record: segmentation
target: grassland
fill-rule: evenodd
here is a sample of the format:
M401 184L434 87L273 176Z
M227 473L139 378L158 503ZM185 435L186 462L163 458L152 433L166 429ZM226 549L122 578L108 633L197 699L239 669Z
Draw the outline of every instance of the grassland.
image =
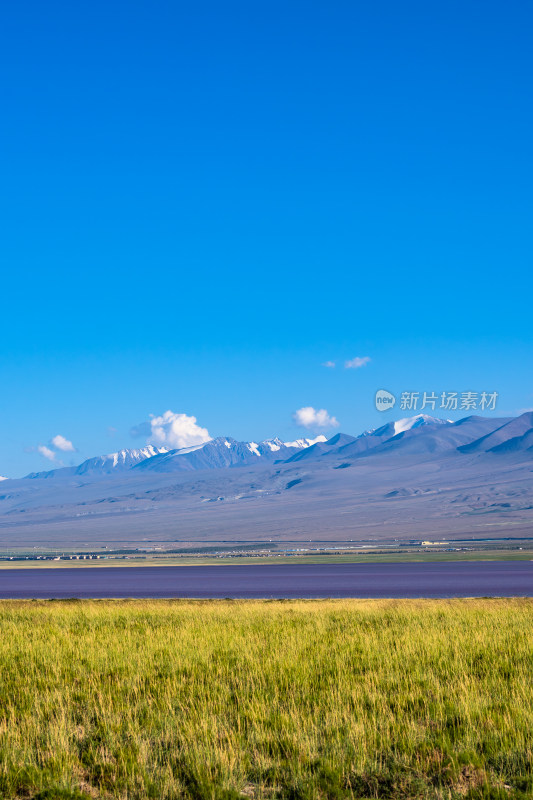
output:
M527 600L215 602L187 601L1 601L0 606L0 797L78 800L85 798L234 800L239 797L337 800L347 798L508 799L533 797L533 601Z

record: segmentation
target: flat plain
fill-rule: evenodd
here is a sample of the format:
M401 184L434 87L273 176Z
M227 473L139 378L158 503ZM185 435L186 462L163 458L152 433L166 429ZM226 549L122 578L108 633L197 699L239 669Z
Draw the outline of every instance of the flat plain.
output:
M124 800L195 798L230 800L237 798L425 798L439 800L458 798L527 798L533 791L533 602L529 599L448 600L224 601L6 601L0 603L0 796L7 798L120 798Z
M53 552L49 551L39 561L33 554L31 558L18 557L13 560L5 557L0 559L0 570L55 569L82 569L114 567L128 568L134 566L222 566L230 564L249 565L272 564L335 564L414 563L492 561L533 561L533 550L529 549L530 541L524 541L525 548L515 546L511 549L502 548L498 549L476 547L462 550L446 551L436 548L421 548L410 551L371 551L344 553L278 554L260 555L225 555L221 557L208 556L201 554L175 557L164 554L153 556L136 555L125 557L107 557L73 560L64 555L58 560L54 560L58 550Z

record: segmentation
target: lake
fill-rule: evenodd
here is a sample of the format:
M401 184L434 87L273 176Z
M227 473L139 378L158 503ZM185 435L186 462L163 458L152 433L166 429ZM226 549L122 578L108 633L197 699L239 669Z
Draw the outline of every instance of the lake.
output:
M269 564L245 565L231 564L203 566L150 566L0 569L0 598L274 598L412 598L423 597L434 598L482 596L533 596L533 562L527 561L353 564Z

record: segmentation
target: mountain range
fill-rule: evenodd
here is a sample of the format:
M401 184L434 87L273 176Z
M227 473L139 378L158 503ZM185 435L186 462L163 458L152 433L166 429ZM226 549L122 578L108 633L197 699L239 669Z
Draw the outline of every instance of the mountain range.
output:
M240 442L230 437L219 437L194 447L175 449L151 446L91 458L76 466L32 474L23 479L0 482L0 547L88 547L181 548L251 546L263 543L272 548L309 542L345 547L348 542L383 544L419 539L460 540L528 537L533 532L533 411L515 417L468 416L455 422L420 414L384 425L356 436L340 433L286 442L276 438L258 442Z
M171 449L149 445L140 449L124 449L117 452L88 459L76 466L29 474L27 479L68 479L78 476L91 476L108 475L136 468L167 472L179 470L216 469L253 464L259 460L272 461L285 460L301 450L326 441L325 435L320 435L313 439L304 438L289 442L284 442L277 438L257 442L239 442L230 437L219 437L198 445L177 449Z
M357 436L339 433L328 439L323 435L286 442L278 438L255 442L240 442L230 437L218 437L201 444L178 449L149 445L140 449L124 449L117 452L88 459L76 466L29 474L27 479L69 479L77 477L97 477L131 470L166 473L170 472L241 467L260 463L296 463L332 457L358 458L372 454L405 455L442 454L455 450L464 454L485 452L500 453L533 452L533 412L527 412L516 418L492 418L477 416L469 416L454 422L423 414L387 423L379 428L367 431Z

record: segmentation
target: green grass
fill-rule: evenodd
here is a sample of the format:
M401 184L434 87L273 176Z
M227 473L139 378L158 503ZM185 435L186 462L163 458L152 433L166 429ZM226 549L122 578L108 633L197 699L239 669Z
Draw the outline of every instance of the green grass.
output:
M238 797L338 800L342 798L523 799L533 797L533 602L529 600L488 600L414 601L1 601L0 606L0 797L44 800L86 798L234 800Z

